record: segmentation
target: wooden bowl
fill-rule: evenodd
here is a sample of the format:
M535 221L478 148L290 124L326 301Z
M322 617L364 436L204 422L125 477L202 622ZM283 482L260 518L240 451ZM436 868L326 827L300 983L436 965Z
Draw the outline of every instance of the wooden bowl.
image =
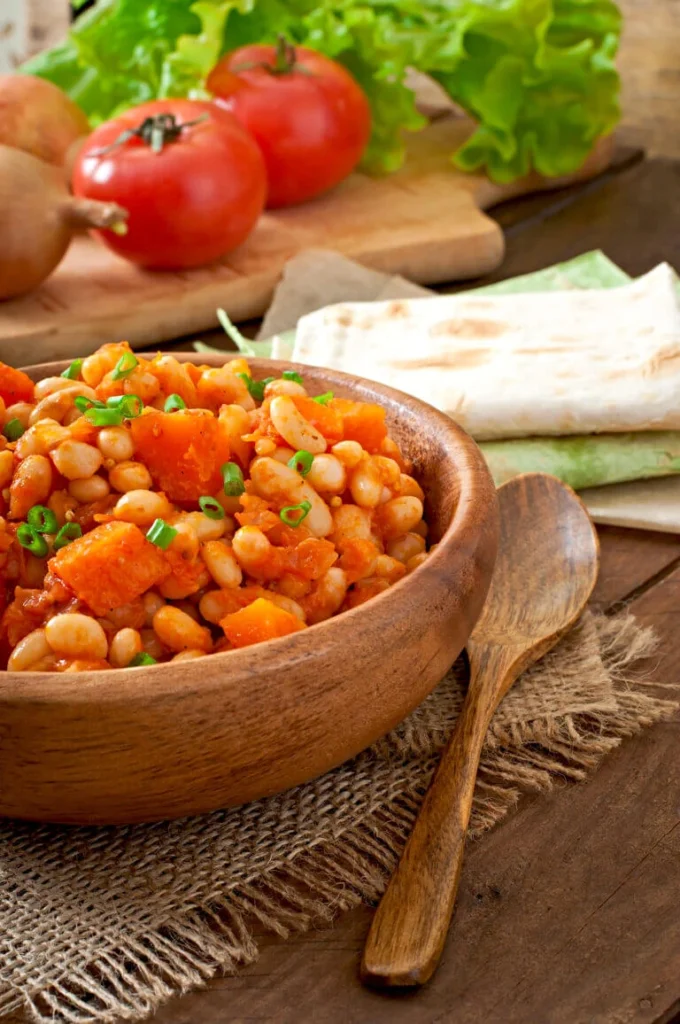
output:
M311 779L356 754L394 727L433 690L464 646L485 600L496 555L498 516L494 486L477 446L454 422L428 405L394 390L333 371L256 359L250 361L257 379L295 366L315 394L332 389L337 395L381 403L388 411L389 430L412 460L427 497L426 516L439 547L419 569L368 603L292 636L190 662L88 674L0 673L0 816L81 824L133 823L195 814L264 797ZM59 373L68 363L51 363L28 368L34 381ZM180 354L179 359L221 366L226 357Z

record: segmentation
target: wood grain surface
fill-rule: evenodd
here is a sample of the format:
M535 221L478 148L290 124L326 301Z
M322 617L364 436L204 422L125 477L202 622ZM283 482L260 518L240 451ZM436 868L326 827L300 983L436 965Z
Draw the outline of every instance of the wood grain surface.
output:
M332 390L337 396L377 402L386 409L390 433L413 463L425 495L430 537L440 543L419 569L368 604L289 636L256 647L211 655L191 674L183 663L82 674L0 673L0 780L0 815L75 823L113 823L156 820L194 814L267 796L315 777L359 752L399 723L437 684L463 648L485 600L495 557L498 526L495 488L478 447L452 420L416 399L342 373L297 365L314 394ZM256 379L279 374L290 364L254 359L250 363ZM57 374L69 364L65 362L31 370L34 380ZM220 365L225 357L186 355L181 359ZM371 699L366 699L366 678L370 678Z
M376 987L411 987L426 983L437 968L448 932L463 863L464 850L484 740L496 708L520 674L546 654L577 622L592 595L599 569L599 548L596 531L582 502L573 491L551 476L529 473L499 487L500 534L497 560L487 600L467 645L471 676L462 711L444 751L396 870L374 916L362 958L361 975L363 982Z

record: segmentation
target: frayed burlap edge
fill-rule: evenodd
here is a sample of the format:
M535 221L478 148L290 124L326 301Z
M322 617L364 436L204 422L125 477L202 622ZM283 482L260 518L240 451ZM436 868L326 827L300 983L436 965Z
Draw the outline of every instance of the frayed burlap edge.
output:
M438 756L432 756L403 773L401 787L355 825L300 852L287 863L225 890L222 896L138 940L122 942L118 950L94 959L85 970L71 970L59 982L31 995L10 984L0 994L0 1013L26 1008L37 1024L59 1021L71 1024L109 1024L122 1020L137 1020L153 1012L168 998L203 985L218 972L232 973L257 959L255 925L284 937L330 921L337 913L380 898L412 826ZM523 792L548 793L560 780L582 781L625 738L675 714L679 704L650 692L660 686L628 675L633 663L652 654L655 644L652 632L641 628L630 617L591 620L597 630L602 661L614 684L615 706L608 704L600 711L502 726L492 725L484 751L473 806L470 836L477 837L501 821L516 804ZM392 735L396 757L399 750L399 736Z

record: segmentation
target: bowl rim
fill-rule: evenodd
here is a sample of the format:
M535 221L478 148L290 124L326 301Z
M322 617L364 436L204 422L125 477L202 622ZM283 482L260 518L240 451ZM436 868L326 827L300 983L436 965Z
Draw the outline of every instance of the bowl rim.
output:
M366 602L371 609L392 609L398 614L404 592L442 574L453 543L463 551L465 535L478 535L471 498L488 491L490 500L495 496L495 487L476 443L453 419L423 401L389 386L337 370L290 361L244 356L238 352L196 353L158 350L161 355L171 355L180 361L217 367L236 358L245 358L254 371L255 379L271 370L294 369L302 373L318 374L351 390L364 386L368 400L380 401L382 397L401 405L407 405L428 423L436 424L443 432L447 449L467 462L468 473L459 472L461 488L454 513L435 551L413 572ZM213 678L197 683L195 672L187 672L187 662L169 662L140 667L133 672L126 668L112 668L89 673L18 672L0 671L0 700L14 704L68 704L148 703L149 689L139 685L148 673L152 673L154 699L175 698L182 693L193 693L198 685L207 692L227 686L229 669L237 677L244 675L253 656L252 646L207 655L211 665L224 667L224 673L213 673ZM292 666L313 656L310 646L318 638L320 649L333 647L333 635L343 632L361 616L365 619L367 608L362 605L309 627L299 633L266 641L257 645L259 658L274 664L279 658ZM38 381L48 375L57 375L73 361L61 360L21 367ZM486 486L479 490L480 480Z

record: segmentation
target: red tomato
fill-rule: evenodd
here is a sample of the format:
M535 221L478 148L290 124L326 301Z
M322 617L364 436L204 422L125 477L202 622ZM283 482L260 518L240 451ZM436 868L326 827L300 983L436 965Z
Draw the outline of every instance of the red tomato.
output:
M266 195L266 172L258 146L232 115L213 104L174 99L145 103L100 126L89 137L77 159L72 180L75 195L117 203L129 211L128 230L124 236L108 231L95 232L112 250L132 261L151 268L180 269L210 263L241 244L248 237L263 209ZM163 114L173 114L179 126L204 116L203 122L167 134L161 150L155 153L148 141L134 135L116 144L122 134L138 128L147 119Z
M323 55L302 47L293 48L283 42L277 47L266 45L247 46L225 56L208 76L207 87L217 100L231 110L257 141L264 155L269 185L267 205L272 208L298 203L316 196L337 185L357 166L369 139L371 128L370 108L366 97L352 76L341 66Z

